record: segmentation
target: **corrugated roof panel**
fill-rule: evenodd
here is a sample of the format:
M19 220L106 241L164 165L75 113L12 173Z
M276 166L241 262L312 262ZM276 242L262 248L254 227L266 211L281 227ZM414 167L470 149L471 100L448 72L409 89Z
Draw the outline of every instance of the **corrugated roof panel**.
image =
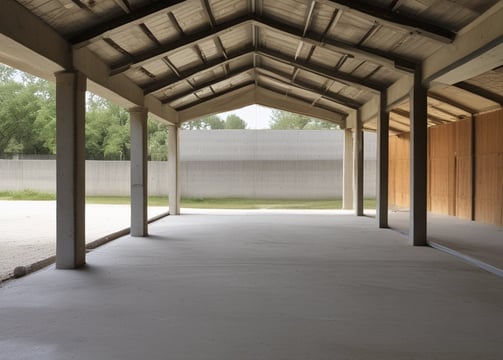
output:
M170 75L175 75L168 66L162 59L155 59L157 60L150 61L146 64L143 65L143 68L147 70L147 71L151 73L158 78L163 77Z
M442 26L453 31L458 31L472 21L478 16L487 10L491 6L498 2L495 0L487 0L475 1L463 0L459 1L445 0L428 1L420 0L407 0L400 3L397 10L405 14L417 17L425 21Z
M338 81L332 81L332 79L328 85L327 90L328 94L329 93L337 94L341 92L344 88L348 86L348 85Z
M248 1L239 0L209 0L209 4L211 8L211 11L215 19L217 24L227 21L240 16L246 14L248 10Z
M251 25L243 25L241 26L235 27L219 36L223 46L228 53L235 52L245 48L251 47L252 42L251 29Z
M388 86L400 79L401 75L397 72L385 67L380 67L376 72L371 75L368 79L385 85Z
M187 105L198 101L200 99L194 94L190 94L186 96L185 96L170 103L170 107L171 106L176 109Z
M253 63L253 54L248 54L248 55L232 60L228 65L229 70L233 71L234 70L245 67L246 66L251 66Z
M347 114L347 108L346 108L342 105L338 103L325 98L321 98L316 102L316 106L338 113Z
M339 93L339 94L346 97L354 100L360 103L365 103L369 101L373 96L374 95L370 93L356 87L352 86L345 86Z
M212 80L216 78L222 78L226 73L223 66L219 66L213 69L200 72L197 74L193 76L191 76L189 80L193 83L197 85L210 82Z
M398 46L410 35L408 31L399 29L394 27L381 26L377 31L364 42L364 45L373 48L378 49L382 51L391 51Z
M137 67L139 68L132 69L126 72L125 75L129 78L136 84L141 87L146 86L150 83L152 82L152 78L149 76L147 72L143 71L141 67Z
M114 42L130 54L134 54L156 46L157 44L152 41L142 29L138 26L128 27L127 31L123 31L111 37Z
M316 47L315 51L314 51L310 61L318 66L322 66L329 69L334 69L343 55L342 53L338 53L324 48Z
M248 72L246 72L230 78L220 82L212 86L214 90L217 94L223 92L240 85L244 84L253 80L253 76Z
M187 48L179 51L173 54L168 57L169 59L179 72L182 72L186 70L194 67L203 64L203 61L195 50L191 48Z
M346 60L338 70L338 71L351 74L361 66L367 62L360 58L352 58L348 57Z
M102 60L107 64L113 64L123 59L123 55L104 41L100 39L100 41L95 42L88 45L88 49L95 54Z
M324 4L316 3L314 9L313 13L312 20L308 28L308 31L312 31L318 34L323 34L327 29L330 24L332 17L337 10L332 7Z
M327 81L325 77L315 74L300 70L297 75L296 79L302 82L319 88L320 92Z
M266 76L259 74L258 73L257 77L260 83L261 84L265 86L266 88L271 89L277 92L277 93L286 94L291 88L292 87L288 85L283 83L280 83Z
M362 63L359 66L351 72L352 75L363 79L367 78L370 75L375 71L376 71L379 66L371 62L367 61L366 61Z
M212 39L207 41L201 42L198 43L198 46L205 61L211 60L219 58L224 58L223 55L218 49L215 45L215 41L216 40Z
M272 70L277 69L282 72L286 73L293 74L294 68L293 66L276 61L266 57L260 57L260 63L264 68Z
M158 41L164 44L175 40L181 37L176 28L170 21L166 13L162 11L162 13L155 16L151 17L145 21L145 24L152 33L154 34Z
M177 82L172 85L165 88L153 94L160 99L171 99L175 98L181 94L192 90L192 87L185 81L181 82Z
M441 87L430 90L430 93L440 95L447 99L452 99L454 103L455 103L466 108L471 109L474 113L497 109L501 106L497 103L485 98L478 95L453 86L444 86L446 87Z
M331 30L327 35L329 37L355 44L359 43L364 37L374 24L372 20L364 18L350 12L343 12L342 16L338 23Z
M179 6L175 8L172 12L181 28L185 34L189 34L200 30L206 28L210 28L206 14L201 2L197 0L188 0L183 3Z
M262 29L260 35L260 43L263 47L274 50L293 57L295 54L299 45L299 41L290 37L281 34L281 33L267 29Z
M311 2L304 1L298 0L262 0L262 7L264 15L278 19L299 28L303 28L305 23L306 16L311 6Z
M414 34L405 39L405 41L398 46L392 52L399 55L417 60L423 60L431 55L439 49L442 45L439 43L421 36Z
M503 98L503 67L498 68L500 69L493 70L480 75L466 81L468 83L477 86L497 95Z

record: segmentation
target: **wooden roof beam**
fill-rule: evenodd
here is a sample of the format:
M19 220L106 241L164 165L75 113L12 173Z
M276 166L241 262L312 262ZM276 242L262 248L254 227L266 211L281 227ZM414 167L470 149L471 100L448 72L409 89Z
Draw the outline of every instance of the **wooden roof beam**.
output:
M402 28L408 31L412 31L424 36L443 43L451 43L456 38L456 33L450 30L419 19L418 17L396 12L391 9L383 7L359 0L329 0L324 3L346 11L352 11L360 14L365 17L369 17L385 25Z

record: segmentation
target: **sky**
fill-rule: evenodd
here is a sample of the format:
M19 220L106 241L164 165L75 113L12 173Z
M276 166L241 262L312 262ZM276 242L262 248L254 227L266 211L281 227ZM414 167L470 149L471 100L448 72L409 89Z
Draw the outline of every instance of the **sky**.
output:
M242 118L247 124L247 129L269 129L269 122L272 111L272 109L258 105L252 105L228 112L217 114L224 120L229 114L235 114Z

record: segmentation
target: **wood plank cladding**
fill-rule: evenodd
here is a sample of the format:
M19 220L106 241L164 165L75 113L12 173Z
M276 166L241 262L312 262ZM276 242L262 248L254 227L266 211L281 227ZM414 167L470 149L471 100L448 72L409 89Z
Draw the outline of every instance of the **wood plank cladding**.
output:
M389 204L391 208L409 208L410 200L410 134L402 134L397 136L391 136L389 140Z
M428 211L455 216L466 219L472 219L472 120L468 119L445 125L429 128L428 132L429 138L428 146L429 188L428 201L429 199Z
M500 111L484 114L477 117L475 127L475 152L476 156L475 167L476 180L475 187L475 220L481 222L503 226L503 110Z
M473 219L479 222L503 226L503 109L495 112L479 115L472 119L461 120L457 122L429 128L428 135L428 207L431 212L456 216L468 220ZM391 208L409 208L410 179L409 166L410 138L408 133L397 136L391 136L389 144L389 203Z

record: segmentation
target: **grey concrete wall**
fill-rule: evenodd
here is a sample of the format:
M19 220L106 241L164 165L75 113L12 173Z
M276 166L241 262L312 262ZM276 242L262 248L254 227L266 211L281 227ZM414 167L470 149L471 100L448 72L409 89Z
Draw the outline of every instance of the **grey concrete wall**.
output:
M217 131L182 131L180 135L181 177L182 196L191 197L223 197L292 198L337 198L342 196L342 149L343 133L339 131L320 131L221 130ZM55 174L56 168L54 160L0 160L0 191L31 189L46 192L55 193ZM86 191L88 195L129 195L130 187L130 170L128 161L86 161ZM375 197L375 134L365 133L365 197ZM167 162L149 162L149 193L153 195L167 195Z

